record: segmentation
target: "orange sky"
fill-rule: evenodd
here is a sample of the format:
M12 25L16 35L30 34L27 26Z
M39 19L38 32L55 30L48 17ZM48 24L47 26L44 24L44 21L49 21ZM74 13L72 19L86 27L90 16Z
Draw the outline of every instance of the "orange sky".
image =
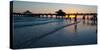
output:
M30 2L18 1L14 1L13 4L13 11L16 12L23 12L27 10L29 10L33 13L55 13L55 11L59 11L57 10L62 9L64 12L69 13L78 13L76 12L81 13L96 13L97 11L97 6L93 5L82 5L70 4L66 4L52 3L44 3L34 2Z

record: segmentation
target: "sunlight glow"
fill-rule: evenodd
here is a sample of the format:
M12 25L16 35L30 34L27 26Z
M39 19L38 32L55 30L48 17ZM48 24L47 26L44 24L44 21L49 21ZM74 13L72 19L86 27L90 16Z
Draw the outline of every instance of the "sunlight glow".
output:
M75 17L75 15L71 15L68 17L73 18Z
M68 17L73 18L75 17L75 15L71 15ZM66 18L68 18L67 14L65 17Z
M65 17L66 18L68 18L67 14Z

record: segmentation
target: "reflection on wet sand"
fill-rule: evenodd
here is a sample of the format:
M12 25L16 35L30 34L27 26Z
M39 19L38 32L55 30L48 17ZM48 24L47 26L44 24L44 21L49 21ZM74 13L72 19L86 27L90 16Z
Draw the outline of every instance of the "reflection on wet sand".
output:
M38 45L45 42L48 42L48 40L51 41L53 44L58 45L58 44L57 44L51 40L49 39L52 38L57 38L55 39L54 40L54 41L57 40L57 39L60 38L59 40L62 39L66 41L62 41L67 43L64 43L67 45L71 44L69 45L74 44L72 45L77 44L87 44L86 41L91 41L93 40L89 40L85 40L85 36L86 36L91 39L91 38L94 35L95 29L94 30L93 26L96 26L97 22L97 21L92 18L93 19L89 19L88 17L88 20L84 18L82 19L77 19L77 16L74 16L76 17L72 19L68 18L70 19L65 19L61 20L63 19L58 19L58 21L55 21L55 19L51 19L54 20L52 23L49 23L37 25L36 29L33 28L36 26L32 27L34 26L23 27L26 28L30 31L26 31L22 32L21 30L25 30L26 29L16 28L17 30L16 34L17 33L19 33L18 37L20 35L20 31L22 33L30 33L28 35L30 36L27 40L22 38L22 39L19 41L24 40L22 43L14 45L18 47L15 48L19 48L34 47L39 47L42 45ZM91 33L87 33L91 31L92 30L88 30L92 28L93 32L90 36L88 36L86 35ZM37 32L31 32L31 31L35 30L33 31L40 30L38 29L42 30L41 35L39 35L41 33L39 31ZM47 45L51 46L53 46L48 43L45 43L44 47L45 46L49 46ZM61 37L61 39L60 36L58 37L58 34L60 34L64 37ZM33 36L35 35L37 34L40 36L34 37ZM60 45L60 42L62 44L61 45L65 45L63 44L62 43L62 42L61 42L58 41ZM95 43L96 42L94 38L94 40L95 41L93 41ZM50 37L50 36L54 36L55 37ZM42 19L44 18L40 18L38 19ZM42 20L41 23L43 22ZM55 27L57 28L52 28ZM51 20L50 18L49 20ZM86 28L88 27L88 29ZM32 35L30 34L32 33ZM91 43L93 43L91 42L89 42ZM41 27L43 28L40 28ZM85 29L87 30L84 30ZM67 31L64 31L65 30ZM55 34L57 35L54 35ZM46 40L43 40L44 39ZM36 46L37 45L39 46Z

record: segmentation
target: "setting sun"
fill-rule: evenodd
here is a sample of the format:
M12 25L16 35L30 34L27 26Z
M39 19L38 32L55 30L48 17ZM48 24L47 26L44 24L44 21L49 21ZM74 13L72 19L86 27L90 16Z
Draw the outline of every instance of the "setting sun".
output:
M75 15L71 15L68 17L73 18L75 17Z
M71 15L68 17L73 18L75 17L75 15ZM67 14L65 17L66 18L68 18Z

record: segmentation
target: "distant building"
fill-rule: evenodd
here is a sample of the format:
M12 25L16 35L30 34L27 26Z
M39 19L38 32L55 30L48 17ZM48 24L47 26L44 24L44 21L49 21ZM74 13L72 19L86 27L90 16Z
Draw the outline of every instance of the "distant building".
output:
M56 11L57 16L65 16L67 14L61 10L57 10L59 11Z
M28 9L27 11L23 12L23 14L32 14L32 11L31 13Z
M33 13L28 10L24 12L23 11L24 16L31 16L32 18L33 14L32 16Z

